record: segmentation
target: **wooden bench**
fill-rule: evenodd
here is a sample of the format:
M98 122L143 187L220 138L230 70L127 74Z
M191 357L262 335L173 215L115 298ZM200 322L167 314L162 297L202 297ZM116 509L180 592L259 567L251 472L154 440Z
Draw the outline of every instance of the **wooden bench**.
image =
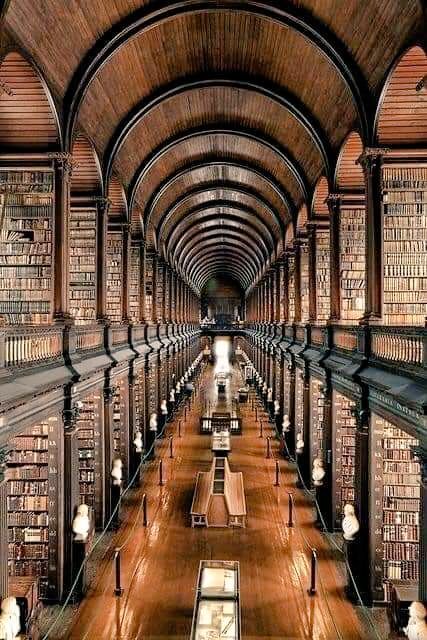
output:
M246 525L246 504L244 491L243 476L242 472L231 472L227 460L225 479L225 498L229 517L228 526L245 527Z
M211 469L209 472L197 472L196 484L190 513L191 515L191 526L208 526L208 522L207 515L212 492L212 484L213 474Z

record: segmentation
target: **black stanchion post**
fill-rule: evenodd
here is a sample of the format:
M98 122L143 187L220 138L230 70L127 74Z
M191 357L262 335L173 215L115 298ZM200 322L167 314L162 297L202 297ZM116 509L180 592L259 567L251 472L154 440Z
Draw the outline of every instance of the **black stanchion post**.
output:
M261 420L260 424L260 428L259 437L262 438L263 436L263 424Z
M172 460L173 458L173 437L171 434L169 437L169 445L170 451L169 456Z
M114 594L120 597L123 593L123 589L121 586L121 571L120 552L120 548L115 547L115 554L114 558L115 562L115 585Z
M267 446L266 457L267 459L271 458L271 449L270 436L267 436Z
M275 462L275 482L274 486L280 486L280 471L279 462L277 459Z
M290 492L288 495L288 522L287 526L291 529L294 525L293 520L293 506L294 508L293 500L293 496Z
M179 420L178 425L178 437L181 438L181 420Z
M147 498L145 492L142 497L142 501L143 517L143 526L146 527L147 527L148 523L147 512Z
M310 587L308 590L309 595L312 596L316 594L316 578L317 558L316 549L312 549L311 552L311 572Z
M160 459L159 464L159 486L161 486L164 484L163 481L163 461L164 460Z
M256 408L255 406L255 420L257 423L258 419L257 406Z

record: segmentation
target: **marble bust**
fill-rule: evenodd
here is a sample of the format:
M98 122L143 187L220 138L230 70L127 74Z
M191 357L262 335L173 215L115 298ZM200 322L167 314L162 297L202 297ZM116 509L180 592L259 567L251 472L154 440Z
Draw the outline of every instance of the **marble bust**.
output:
M355 514L354 506L350 504L346 504L344 507L344 517L342 521L342 526L343 536L344 540L349 541L353 541L359 531L360 527L359 522Z

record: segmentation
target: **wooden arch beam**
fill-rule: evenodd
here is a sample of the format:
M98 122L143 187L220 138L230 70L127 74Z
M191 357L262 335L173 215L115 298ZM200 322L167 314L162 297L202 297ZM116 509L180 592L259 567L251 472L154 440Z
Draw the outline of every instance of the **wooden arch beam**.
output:
M297 97L279 88L274 87L265 82L261 83L250 79L229 76L206 78L199 77L175 83L141 101L118 125L108 145L105 155L104 172L106 183L111 172L115 158L127 138L138 124L142 120L155 109L162 106L164 102L193 90L213 88L234 88L258 94L270 100L289 112L308 134L322 159L325 173L329 174L332 161L331 146L326 133L311 112L300 101Z
M242 264L246 264L247 268L251 267L252 276L255 278L262 270L263 265L253 248L249 246L243 247L238 239L228 236L219 234L210 237L203 246L196 246L185 256L185 263L177 266L184 275L191 281L191 275L192 268L210 252L220 255L224 249L228 249L242 260ZM219 243L220 238L224 239Z
M66 150L70 149L73 132L81 104L92 81L98 72L114 55L117 51L133 38L168 21L187 15L217 11L225 11L252 15L294 30L312 44L329 62L336 71L347 88L351 95L357 112L363 139L370 140L372 125L368 117L373 113L373 98L367 81L353 58L342 41L322 23L314 18L311 14L296 7L282 7L260 0L247 0L244 5L236 2L232 3L222 0L216 0L214 4L208 0L182 0L171 2L166 0L161 4L154 7L142 7L117 23L101 37L82 59L72 78L64 98L64 113Z

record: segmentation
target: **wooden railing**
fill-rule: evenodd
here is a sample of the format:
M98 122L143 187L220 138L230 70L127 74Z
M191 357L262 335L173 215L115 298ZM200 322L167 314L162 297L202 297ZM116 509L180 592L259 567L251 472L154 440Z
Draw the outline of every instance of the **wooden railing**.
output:
M111 326L112 345L116 345L123 344L128 342L128 326L126 325Z
M324 327L312 326L311 329L311 343L314 345L319 346L323 346L325 341L325 329Z
M52 326L50 327L8 327L5 329L4 346L4 367L21 367L38 364L56 359L62 356L63 350L63 326Z
M356 350L358 345L357 334L357 329L354 327L334 326L332 329L332 343L333 347L337 348L342 350L351 352Z
M373 358L412 367L426 366L426 354L427 332L424 328L417 329L415 328L395 327L373 327L371 330L371 353Z
M75 327L76 343L76 351L82 351L93 350L102 348L104 343L104 327L101 325L87 325L83 326Z

